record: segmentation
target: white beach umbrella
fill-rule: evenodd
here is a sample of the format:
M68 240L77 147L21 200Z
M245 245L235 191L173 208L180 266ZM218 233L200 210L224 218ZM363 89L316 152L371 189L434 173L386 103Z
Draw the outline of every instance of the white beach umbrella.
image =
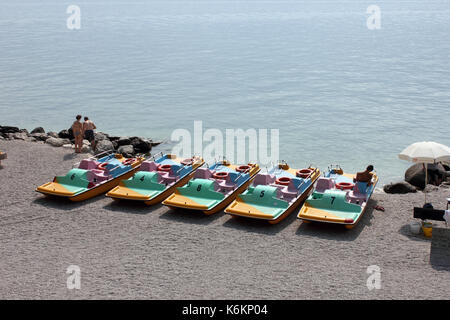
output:
M418 142L412 144L406 148L398 155L400 159L417 163L425 163L425 186L427 185L428 179L428 173L427 171L429 162L433 164L437 162L446 162L450 161L450 149L448 146L434 142ZM426 201L426 192L425 194L425 203Z

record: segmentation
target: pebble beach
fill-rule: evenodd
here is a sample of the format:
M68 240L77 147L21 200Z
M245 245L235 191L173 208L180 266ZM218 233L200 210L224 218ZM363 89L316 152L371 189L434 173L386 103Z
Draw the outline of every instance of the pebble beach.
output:
M73 165L90 154L74 154L71 149L54 147L44 143L15 140L1 140L0 149L9 155L0 168L0 299L313 299L447 299L450 294L450 267L449 230L444 222L434 222L433 232L441 237L426 238L423 234L413 235L408 227L413 220L412 207L423 205L424 193L389 194L379 191L374 194L362 219L354 229L350 230L334 225L303 223L292 214L278 225L272 225L258 221L235 218L220 212L211 216L171 210L161 205L149 207L139 203L115 202L102 195L80 203L47 198L33 191L37 186L67 172ZM428 200L437 208L444 209L450 194L450 188L440 187L427 194ZM78 265L81 271L81 288L72 290L67 289L67 268L71 265ZM381 288L369 290L367 267L377 265L381 272ZM377 205L384 207L385 213L372 208Z

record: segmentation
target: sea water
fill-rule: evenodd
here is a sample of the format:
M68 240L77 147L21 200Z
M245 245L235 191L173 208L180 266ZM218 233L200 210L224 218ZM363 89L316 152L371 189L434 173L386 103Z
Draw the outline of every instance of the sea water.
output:
M347 171L363 170L368 164L373 164L384 183L399 179L409 164L398 159L396 155L412 142L428 140L450 145L450 1L136 1L33 1L17 0L12 2L0 1L0 123L30 129L42 125L47 131L68 128L77 114L87 115L96 123L99 130L116 135L135 135L168 140L175 128L193 130L194 120L202 121L204 128L279 129L279 155L293 167L303 167L312 163L324 169L330 164L339 164ZM371 30L367 25L369 5L377 5L380 10L380 29ZM80 28L72 30L67 27L69 5L80 7Z

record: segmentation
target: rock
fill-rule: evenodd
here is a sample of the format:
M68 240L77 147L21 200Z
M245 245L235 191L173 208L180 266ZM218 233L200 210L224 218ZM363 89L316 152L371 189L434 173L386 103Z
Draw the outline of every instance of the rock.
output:
M445 179L448 180L449 180L450 176L450 171L448 170L446 170L445 173Z
M70 140L67 139L63 139L59 138L49 137L45 142L55 147L61 147L66 144L70 143Z
M131 145L123 145L125 146L120 146L117 151L123 155L125 157L129 158L134 156L135 152L134 147Z
M136 153L147 153L151 151L152 147L152 141L148 139L144 139L137 137L132 137L131 140L130 144L132 145Z
M117 141L121 138L118 136L110 136L108 137L110 141L115 142L113 141Z
M157 146L163 142L161 141L152 142L154 141L151 142L153 148L153 146Z
M0 140L5 140L5 139L1 134L0 136Z
M27 129L20 129L19 132L27 134L27 136L31 136Z
M113 151L114 149L114 147L111 141L107 140L101 140L103 141L99 141L96 146L96 153L99 153L109 151Z
M69 149L74 148L74 145L70 144L69 144L65 144L61 147L66 148L71 148Z
M423 191L423 192L428 193L436 191L440 190L438 189L440 188L436 186L431 184L428 184Z
M409 168L405 173L405 180L411 184L423 190L425 186L425 171L423 168L423 164L415 164ZM427 184L431 183L434 184L440 184L445 176L445 170L442 164L428 164L428 179Z
M38 127L36 128L31 131L31 134L38 133L45 133L45 131L42 127Z
M74 139L72 132L72 130L70 129L68 130L63 130L58 133L59 138L72 139Z
M87 140L83 140L82 143L83 145L87 145L90 146L91 145L89 141Z
M109 136L106 134L101 132L97 132L93 135L95 136L95 141L109 140Z
M5 134L9 133L13 133L20 132L20 129L18 127L6 126L0 126L0 133Z
M14 139L19 140L28 140L28 135L24 132L17 132L12 134Z
M81 152L84 153L90 153L92 151L90 146L88 145L83 145L81 149Z
M56 138L60 138L58 134L59 133L53 132L49 132L46 134L50 137Z
M128 137L120 137L117 141L117 145L119 146L126 145L130 145L131 143L131 139Z
M383 189L385 193L396 194L400 194L413 193L417 192L417 190L414 186L407 182L401 181L403 182L390 183L392 184L385 185Z
M450 182L445 182L441 184L440 187L446 189L450 188Z
M50 137L47 134L43 133L35 133L30 135L32 136L32 137L39 141L45 141Z

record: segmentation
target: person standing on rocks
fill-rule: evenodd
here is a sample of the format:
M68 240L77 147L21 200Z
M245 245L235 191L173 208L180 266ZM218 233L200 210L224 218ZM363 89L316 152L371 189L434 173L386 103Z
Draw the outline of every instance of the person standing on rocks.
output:
M77 115L76 117L76 121L72 124L72 130L75 141L75 153L81 153L82 144L83 138L83 125L80 120L81 120L82 116L81 115Z
M85 138L90 142L93 152L94 150L95 152L96 144L94 131L96 128L95 124L87 117L84 117L83 130Z

